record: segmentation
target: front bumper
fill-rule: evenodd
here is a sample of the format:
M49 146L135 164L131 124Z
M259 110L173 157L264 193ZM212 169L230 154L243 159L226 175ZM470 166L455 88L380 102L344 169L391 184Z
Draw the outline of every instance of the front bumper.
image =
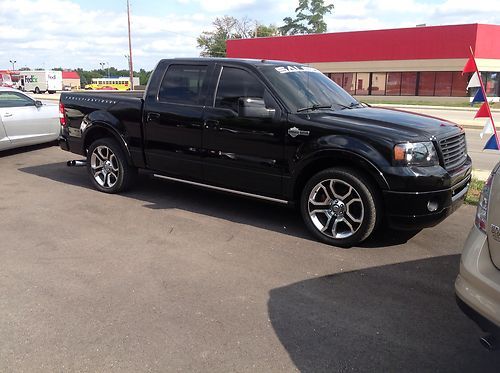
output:
M434 226L436 225L459 208L465 199L469 186L471 176L469 175L452 187L436 191L424 192L410 192L388 191L383 192L388 222L391 227L397 229L419 229Z
M460 272L455 283L455 290L460 308L486 332L488 332L500 338L500 271L493 264L490 256L487 237L484 233L474 226L465 242L460 264Z

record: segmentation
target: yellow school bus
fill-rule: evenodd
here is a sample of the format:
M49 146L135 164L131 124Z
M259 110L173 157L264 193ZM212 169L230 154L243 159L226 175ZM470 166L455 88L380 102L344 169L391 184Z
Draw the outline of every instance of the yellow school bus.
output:
M130 81L128 77L120 77L118 78L93 78L91 84L87 84L85 87L86 90L118 90L123 91L130 90ZM139 84L137 77L134 77L134 86Z

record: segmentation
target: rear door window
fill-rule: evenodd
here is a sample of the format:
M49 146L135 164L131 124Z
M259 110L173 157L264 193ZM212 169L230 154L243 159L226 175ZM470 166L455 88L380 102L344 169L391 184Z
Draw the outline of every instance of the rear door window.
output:
M170 65L161 83L158 96L158 100L163 102L192 105L203 105L205 98L203 94L203 90L206 80L207 66L195 65Z

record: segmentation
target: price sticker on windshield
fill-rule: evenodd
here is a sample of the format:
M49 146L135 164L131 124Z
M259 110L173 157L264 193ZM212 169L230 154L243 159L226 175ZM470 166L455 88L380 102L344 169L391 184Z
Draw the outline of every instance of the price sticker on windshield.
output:
M280 66L275 68L275 70L282 74L290 73L307 72L318 73L322 74L320 71L314 68L306 66Z

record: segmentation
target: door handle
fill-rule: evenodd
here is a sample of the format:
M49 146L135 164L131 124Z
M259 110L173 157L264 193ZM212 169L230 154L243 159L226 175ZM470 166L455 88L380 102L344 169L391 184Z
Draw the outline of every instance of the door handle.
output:
M293 138L294 138L300 135L304 136L308 136L310 132L311 131L305 131L301 130L296 127L291 127L293 128L289 128L287 132Z
M155 112L151 112L147 114L147 120L148 122L154 120L158 119L160 118L160 114Z
M204 123L204 128L207 129L213 129L218 130L220 125L220 122L217 120L206 120Z
M4 117L11 117L14 115L11 113L4 113Z

